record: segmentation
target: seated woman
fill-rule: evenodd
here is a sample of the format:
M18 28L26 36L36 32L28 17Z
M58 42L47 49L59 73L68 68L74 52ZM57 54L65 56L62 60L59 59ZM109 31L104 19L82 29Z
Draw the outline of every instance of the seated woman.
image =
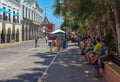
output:
M94 44L93 46L92 41L90 37L89 36L86 42L87 43L85 51L85 56L87 60L87 63L90 64L91 64L89 57L89 55L92 51L93 53Z
M90 63L93 63L92 59L93 60L92 58L94 54L95 55L98 56L100 53L101 46L102 44L100 39L98 37L97 39L97 43L94 47L93 51L88 54L88 58Z

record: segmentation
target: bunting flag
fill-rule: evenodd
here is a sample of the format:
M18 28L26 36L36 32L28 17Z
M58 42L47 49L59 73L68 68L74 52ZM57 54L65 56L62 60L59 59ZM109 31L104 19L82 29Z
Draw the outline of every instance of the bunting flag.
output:
M3 8L0 8L0 12L2 12L6 14L10 14L12 12Z
M6 10L4 8L0 8L0 12L4 12Z
M20 16L20 14L15 14L12 16Z
M12 12L8 10L5 10L4 13L6 14L10 14Z

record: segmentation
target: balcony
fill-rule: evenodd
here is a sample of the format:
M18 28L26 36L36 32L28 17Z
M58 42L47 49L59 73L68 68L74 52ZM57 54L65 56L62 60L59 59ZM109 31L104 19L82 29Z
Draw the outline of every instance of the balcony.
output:
M3 19L1 14L0 16L0 20L2 20Z
M18 19L14 19L13 22L14 23L19 23L19 20Z
M4 16L3 19L3 21L8 21L8 17L6 16Z
M11 22L11 18L7 17L9 16L4 16L4 18L1 14L0 16L0 21L11 23L15 23L19 24L21 22L17 19L13 19L13 22Z
M3 21L8 21L8 17L6 16L2 17L4 16L0 15L0 20Z

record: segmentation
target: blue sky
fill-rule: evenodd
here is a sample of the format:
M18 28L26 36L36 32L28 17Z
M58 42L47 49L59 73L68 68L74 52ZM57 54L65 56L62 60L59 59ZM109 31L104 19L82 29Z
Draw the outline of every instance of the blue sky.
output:
M54 24L55 24L56 29L58 29L63 21L62 18L57 18L59 17L54 16L53 11L54 13L53 3L54 5L54 0L38 0L40 5L44 11L43 14L43 20L45 16L45 7L46 9L46 14L48 18L48 20Z

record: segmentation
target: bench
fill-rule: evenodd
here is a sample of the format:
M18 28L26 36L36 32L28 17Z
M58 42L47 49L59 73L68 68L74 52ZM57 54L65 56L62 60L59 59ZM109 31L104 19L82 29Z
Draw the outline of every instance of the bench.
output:
M117 65L111 61L106 61L104 64L104 77L107 82L120 82L120 66Z

